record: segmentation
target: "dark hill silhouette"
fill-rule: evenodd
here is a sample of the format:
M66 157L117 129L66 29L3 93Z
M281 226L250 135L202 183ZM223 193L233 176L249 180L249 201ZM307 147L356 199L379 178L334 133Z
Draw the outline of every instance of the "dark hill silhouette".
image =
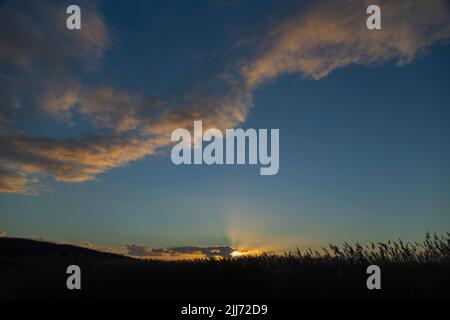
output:
M32 240L0 238L0 298L6 299L27 298L134 298L157 299L254 299L300 299L323 298L354 299L368 298L372 299L387 298L450 298L450 233L443 236L428 237L421 243L389 242L385 244L330 246L329 251L317 252L313 251L292 253L281 256L266 255L218 260L209 259L186 261L173 261L141 260L79 247ZM382 273L382 290L368 290L366 286L366 268L373 264L379 265ZM82 290L69 291L66 286L67 267L73 264L80 266L82 274Z
M56 255L59 256L74 256L81 255L89 257L93 257L115 259L124 259L129 258L124 256L111 253L102 252L92 249L65 244L58 244L56 243L38 240L37 240L4 237L0 239L0 257L7 258L41 257Z

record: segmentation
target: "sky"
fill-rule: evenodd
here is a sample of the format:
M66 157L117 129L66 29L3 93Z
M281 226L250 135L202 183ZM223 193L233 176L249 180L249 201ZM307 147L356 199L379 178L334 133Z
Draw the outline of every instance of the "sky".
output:
M243 253L269 252L344 243L396 240L421 241L427 231L442 233L450 230L450 90L450 7L445 0L419 1L266 1L213 0L195 1L18 1L0 1L0 236L35 238L80 245L139 257L164 258L227 256L237 250ZM280 171L274 176L261 176L257 165L173 165L170 156L172 130L192 127L194 120L202 120L204 128L280 129ZM378 3L382 13L382 30L366 29L366 6ZM81 30L66 29L66 6L76 3L81 7Z

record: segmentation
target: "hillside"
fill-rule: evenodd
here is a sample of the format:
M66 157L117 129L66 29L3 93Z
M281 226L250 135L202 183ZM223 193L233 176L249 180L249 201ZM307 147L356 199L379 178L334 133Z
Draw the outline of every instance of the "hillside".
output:
M156 299L300 299L329 298L345 299L416 298L450 298L450 235L429 237L422 243L408 244L393 242L387 244L344 246L340 248L331 246L329 252L298 252L283 256L267 255L217 260L172 261L140 260L78 247L30 240L5 238L0 239L0 298L133 298ZM66 267L73 264L80 266L82 273L82 290L69 291L66 287ZM382 274L382 290L368 290L366 286L366 269L371 263L380 266Z
M109 258L124 258L126 257L110 253L101 252L87 248L80 247L66 244L59 244L51 242L16 238L0 237L0 257L5 258L43 257L56 255L57 256L79 256L81 255L90 257Z

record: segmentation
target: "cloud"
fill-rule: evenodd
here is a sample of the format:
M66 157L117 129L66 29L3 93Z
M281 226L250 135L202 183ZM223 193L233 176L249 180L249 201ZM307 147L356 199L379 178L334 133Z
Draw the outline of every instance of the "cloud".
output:
M89 59L90 64L97 63L111 43L111 39L107 31L107 27L94 4L83 3L82 29L75 32L67 32L66 25L67 14L65 9L69 3L64 4L60 1L28 1L18 0L8 1L2 2L0 12L0 58L12 67L29 69L33 68L34 73L39 66L41 73L57 73L66 71L60 70L60 66L69 62L75 62L80 59Z
M65 6L60 2L47 0L38 4L28 1L6 1L0 5L0 18L3 28L0 28L0 66L8 71L4 77L0 77L0 137L0 169L3 177L0 192L12 192L28 194L37 192L37 183L41 177L50 176L61 182L84 182L94 180L98 174L143 158L170 144L170 134L175 128L191 126L194 119L203 119L206 123L219 127L232 127L244 121L248 104L241 93L231 90L218 94L209 93L197 95L195 99L175 102L104 85L85 84L82 79L91 74L112 42L105 23L94 5L82 5L83 22L82 31L68 32L65 28ZM13 127L14 122L24 116L42 115L43 114L75 127L77 117L91 124L90 132L85 135L68 138L58 137L57 133L46 136L29 135L27 131Z
M214 257L220 257L222 258L231 257L231 252L236 251L232 248L227 246L213 246L211 247L175 247L167 249L168 251L169 252L175 254L175 255L180 254L192 254L199 253L209 258Z
M37 181L37 176L52 176L55 180L65 182L83 182L95 180L96 176L110 169L127 165L130 161L137 161L148 155L154 154L171 143L170 134L174 129L182 127L189 128L195 119L202 119L206 125L219 128L233 127L245 120L247 101L239 94L229 94L225 96L204 96L193 104L174 109L166 108L164 102L147 96L133 95L106 87L91 90L78 100L77 111L90 116L89 120L99 127L112 129L112 132L102 135L91 134L82 137L66 139L43 137L32 137L24 135L0 135L0 152L4 167L11 171L21 173L10 177L11 182L15 177L17 187L8 189L23 193L31 187L27 176L34 176L33 181ZM71 118L70 108L64 108L64 119ZM61 116L59 108L56 113Z
M94 180L99 174L158 153L170 144L170 133L177 128L191 128L194 120L202 120L205 127L232 128L244 123L252 106L252 94L257 87L284 74L295 73L306 78L321 79L336 69L355 64L370 66L391 61L401 66L424 54L433 44L448 40L450 36L450 11L446 0L402 0L382 3L382 31L368 31L365 26L367 1L318 1L260 36L259 46L253 50L256 54L242 58L229 68L234 71L211 76L212 88L203 91L195 90L177 99L157 97L144 93L86 80L95 78L96 71L108 49L114 44L106 23L95 4L82 3L83 25L81 31L68 32L65 26L65 7L63 2L47 0L43 1L5 1L0 4L0 70L4 71L0 78L0 192L35 194L41 189L40 178L49 176L58 181L79 183ZM25 129L15 127L16 120L36 115L44 116L76 128L79 119L89 126L83 135L63 137L50 133L46 136L33 135ZM178 254L177 249L164 254ZM205 249L196 252L207 256Z
M242 67L242 71L249 87L255 87L268 80L274 79L280 75L288 73L297 73L307 78L320 79L326 76L335 69L350 65L372 65L387 62L393 60L399 65L407 64L420 55L433 44L449 39L450 33L450 13L448 1L442 0L433 0L429 1L415 0L404 0L400 1L320 1L305 12L301 12L293 18L285 22L268 34L264 41L264 51L258 58ZM367 18L365 11L368 5L380 2L382 13L382 31L369 31L364 24Z
M47 96L41 100L41 107L49 113L63 119L70 119L75 112L86 116L89 121L98 128L106 128L111 129L118 134L123 134L131 131L142 136L161 136L170 137L170 133L176 128L192 126L192 120L203 119L204 124L220 128L227 128L235 126L245 121L251 101L250 91L228 83L229 90L224 93L209 92L196 95L194 99L177 103L147 95L125 91L107 86L103 86L81 90L75 84L65 90L59 87L49 91Z
M0 237L4 237L8 234L4 231L1 231L0 229Z
M92 249L94 248L94 246L91 242L87 241L81 241L79 244L80 247Z
M28 178L24 173L15 171L6 170L0 167L0 192L9 193L35 194L36 194L35 186L37 185L38 181L36 178Z
M154 251L150 248L143 246L132 244L128 245L125 245L127 252L128 255L136 257L145 257L160 256L161 254L162 253L156 252L152 252Z
M231 257L231 253L236 250L228 246L194 247L196 246L186 247L156 248L152 248L133 244L125 246L127 250L127 254L134 257L149 258L183 259L204 258L224 258Z
M145 96L131 96L124 92L113 90L109 88L94 89L81 99L77 108L81 113L90 115L90 119L95 126L109 128L114 131L103 135L92 134L76 138L65 139L45 137L32 137L24 135L12 135L6 134L0 137L0 150L4 168L22 173L16 176L16 184L22 188L16 188L16 193L27 189L27 175L52 176L56 181L73 182L82 182L94 180L97 175L113 168L127 165L129 162L139 160L148 155L155 154L160 149L170 144L170 133L175 129L181 127L191 127L194 120L202 118L207 125L223 128L233 127L245 119L245 107L246 103L239 100L231 101L234 97L206 97L195 105L168 111L163 108L164 102ZM58 108L57 115L65 119L71 119L70 108L64 108L62 114ZM60 100L64 101L71 100L72 94L66 99L65 94ZM213 108L208 106L218 106Z
M94 180L97 175L109 169L125 165L132 161L138 160L154 151L156 147L153 140L143 140L135 137L115 136L87 136L82 139L71 139L63 140L48 138L16 137L0 137L0 148L3 158L6 162L5 166L26 174L41 174L53 176L57 181L72 182L82 182ZM27 181L19 175L17 179L22 178L16 183Z
M66 8L69 2L52 0L34 1L19 0L15 1L7 0L0 3L0 69L2 73L0 80L0 125L15 115L21 115L24 108L28 111L41 105L46 109L58 109L61 113L69 109L74 102L81 85L78 77L89 74L99 66L106 51L111 46L112 42L107 26L94 3L81 2L82 12L82 29L74 32L69 32L66 27ZM54 97L58 93L58 100Z

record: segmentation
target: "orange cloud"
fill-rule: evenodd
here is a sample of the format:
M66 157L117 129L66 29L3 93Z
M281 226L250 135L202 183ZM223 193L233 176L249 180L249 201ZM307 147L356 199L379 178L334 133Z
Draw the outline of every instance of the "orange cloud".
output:
M354 64L363 65L370 65L395 60L400 66L409 63L431 45L448 39L450 35L450 12L448 2L444 0L408 0L379 2L382 10L382 31L369 31L365 25L367 17L364 9L375 1L366 1L319 1L308 10L297 15L268 34L264 42L266 48L257 59L246 64L242 69L248 86L255 87L265 81L273 79L280 75L288 73L298 73L306 78L320 79L326 76L335 69Z
M408 63L425 52L432 44L442 42L450 37L450 12L446 0L402 0L382 3L382 31L368 31L365 26L367 1L318 1L262 36L261 47L256 57L240 60L238 71L233 74L211 76L222 85L220 91L194 92L187 98L174 101L103 85L90 86L82 82L83 76L92 72L112 43L111 37L106 24L94 5L83 9L83 29L79 32L65 32L65 12L58 1L48 1L29 2L27 11L21 10L15 1L4 1L0 7L0 60L15 71L0 78L0 192L36 193L39 185L38 179L42 176L52 176L56 181L81 182L93 180L101 173L157 153L170 144L170 133L177 128L190 128L195 120L202 120L205 127L222 129L235 127L245 122L252 104L252 91L260 85L285 73L297 73L307 78L321 79L334 70L352 64L371 65L393 60L400 66ZM69 139L30 136L12 127L13 119L23 113L42 111L61 121L72 123L74 114L79 114L93 126L87 135ZM54 30L53 36L49 37L47 30ZM22 100L30 101L25 107Z
M138 258L164 259L165 260L195 259L210 258L227 258L232 257L232 253L236 250L228 246L218 246L204 247L188 246L182 247L160 248L154 248L133 244L125 246L127 255Z
M35 178L29 178L23 173L4 169L0 167L0 192L9 193L36 194L35 186L39 181Z

